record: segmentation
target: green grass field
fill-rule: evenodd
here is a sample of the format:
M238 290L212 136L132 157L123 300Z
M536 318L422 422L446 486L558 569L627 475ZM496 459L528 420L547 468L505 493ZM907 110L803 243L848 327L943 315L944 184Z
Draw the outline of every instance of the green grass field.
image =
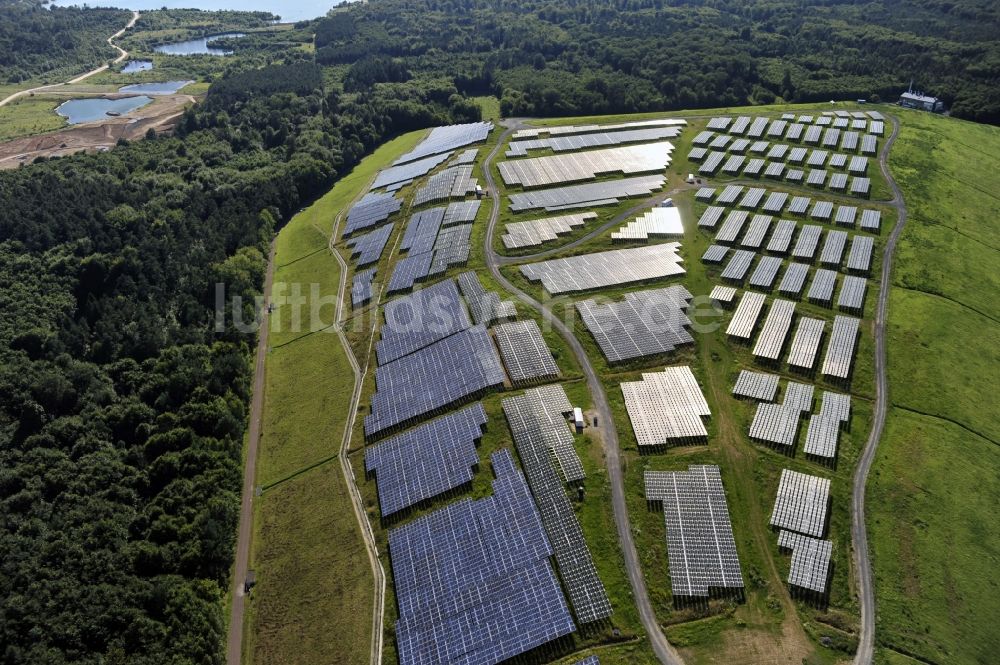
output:
M1000 429L994 411L998 355L1000 296L996 285L1000 262L997 238L1000 231L1000 159L1000 129L922 113L901 112L903 127L890 161L893 174L902 187L910 216L900 243L889 309L888 360L891 408L870 481L867 507L876 584L879 660L885 663L985 664L995 662L1000 643L995 619L1000 613L996 568L1000 562L1000 542L994 517L1000 497Z
M365 663L369 653L373 583L368 558L336 455L346 423L354 380L349 362L337 336L328 331L310 332L308 302L300 329L294 331L292 307L278 306L273 314L265 381L265 402L256 483L266 488L256 503L250 567L256 571L258 583L248 603L244 661L257 664ZM329 193L294 217L277 235L274 295L282 283L287 294L296 283L311 300L312 287L326 303L336 303L340 277L339 265L328 250L328 239L335 217L361 192L378 168L416 144L422 131L388 142L337 183ZM334 304L328 304L320 311L323 327L333 323ZM338 638L330 639L335 625Z
M35 97L22 97L0 108L0 141L5 141L20 137L29 136L59 129L66 126L65 119L55 113L55 109L64 100L51 97L33 96Z

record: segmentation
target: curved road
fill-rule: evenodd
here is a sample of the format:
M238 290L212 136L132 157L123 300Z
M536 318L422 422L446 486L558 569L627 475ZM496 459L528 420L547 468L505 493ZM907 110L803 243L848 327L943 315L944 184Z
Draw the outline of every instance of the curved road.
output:
M875 626L875 601L865 519L865 496L867 479L883 429L888 405L888 382L886 368L886 332L887 308L894 251L906 221L907 211L900 188L892 177L888 165L889 152L899 132L899 119L890 115L893 128L879 155L879 168L893 192L893 197L889 204L897 210L898 218L884 249L874 333L876 347L875 358L876 397L874 407L872 428L860 457L853 480L852 503L852 536L855 565L858 577L861 624L858 647L854 661L855 665L870 665L873 657Z
M508 128L483 163L482 169L493 204L484 243L487 267L495 279L523 302L540 312L545 320L557 330L567 342L583 370L602 424L601 430L607 469L612 491L612 503L615 522L625 561L625 565L635 602L643 625L650 639L655 654L663 665L682 665L683 661L666 639L656 619L646 588L633 538L626 504L619 442L605 391L594 368L577 338L561 320L548 309L509 282L499 270L499 258L492 248L492 240L499 214L501 202L491 169L494 159L507 137L519 126L515 121Z
M106 64L78 76L64 83L49 84L16 92L0 100L1 107L23 96L46 91L66 85L76 84L109 68L109 64ZM114 48L119 51L119 55L111 64L119 63L128 57L128 52L112 42L128 30L134 26L140 15L139 11L133 11L131 19L124 28L107 38L107 43Z

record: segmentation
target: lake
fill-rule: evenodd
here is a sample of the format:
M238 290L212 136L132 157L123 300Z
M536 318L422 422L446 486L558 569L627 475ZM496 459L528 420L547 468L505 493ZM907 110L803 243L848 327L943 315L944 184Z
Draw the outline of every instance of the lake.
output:
M121 73L133 73L151 70L153 69L153 62L148 60L129 60L121 70Z
M269 12L279 16L283 22L292 22L310 19L325 15L333 6L340 4L340 0L287 0L283 2L279 0L103 0L99 2L89 2L89 6L114 6L142 12L163 9L194 8L209 11L224 10ZM59 6L77 6L85 4L79 0L53 0L52 5Z
M227 33L183 41L166 44L155 47L155 52L171 55L189 55L204 54L222 56L231 54L231 51L217 47L212 47L210 44L219 39L226 38L236 38L245 36L245 33L235 33Z
M189 80L183 80L181 81L171 81L134 84L122 86L118 91L124 93L140 93L148 95L168 95L173 94L185 86L195 81Z
M66 118L69 124L77 124L99 120L107 120L109 110L120 115L132 111L152 102L152 97L143 95L134 97L113 100L100 98L73 99L62 104L55 110L58 114Z

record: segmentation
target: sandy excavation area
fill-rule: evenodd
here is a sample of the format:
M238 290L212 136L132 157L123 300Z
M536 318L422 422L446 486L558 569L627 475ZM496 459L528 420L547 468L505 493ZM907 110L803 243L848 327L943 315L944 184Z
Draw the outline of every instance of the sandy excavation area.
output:
M121 137L132 141L143 138L151 127L158 133L171 132L187 106L195 102L195 98L185 93L155 97L153 102L144 107L124 115L78 125L53 132L11 140L0 144L0 169L15 168L23 164L28 164L40 156L49 157L73 154L82 150L90 152L111 149Z

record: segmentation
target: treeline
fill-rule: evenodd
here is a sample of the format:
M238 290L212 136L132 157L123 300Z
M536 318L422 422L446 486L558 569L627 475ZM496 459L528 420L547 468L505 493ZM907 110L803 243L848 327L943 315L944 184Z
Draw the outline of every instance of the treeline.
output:
M100 65L116 56L117 51L107 44L107 38L125 26L130 18L130 12L117 9L88 9L56 7L46 8L32 2L6 2L0 2L0 83L13 84L48 75L77 73Z
M1000 124L1000 6L983 0L909 0L865 2L854 0L685 0L622 0L612 3L589 0L507 0L501 3L472 0L380 0L347 6L316 24L317 62L329 65L353 64L379 57L394 59L417 79L449 79L463 95L493 94L500 98L504 115L549 115L630 112L662 109L864 98L895 100L913 79L918 87L944 98L956 116ZM352 78L349 86L380 83L376 71L366 79Z
M215 304L216 284L224 284L228 300L241 296L244 321L254 317L253 297L260 293L269 243L277 226L392 134L464 118L450 114L451 85L345 96L325 89L313 62L300 61L229 75L212 86L204 103L186 112L175 135L122 145L107 153L47 160L0 175L0 402L0 639L3 663L220 664L224 661L224 596L232 560L241 485L241 453L252 375L250 361L255 336L237 332L230 311L218 331Z

